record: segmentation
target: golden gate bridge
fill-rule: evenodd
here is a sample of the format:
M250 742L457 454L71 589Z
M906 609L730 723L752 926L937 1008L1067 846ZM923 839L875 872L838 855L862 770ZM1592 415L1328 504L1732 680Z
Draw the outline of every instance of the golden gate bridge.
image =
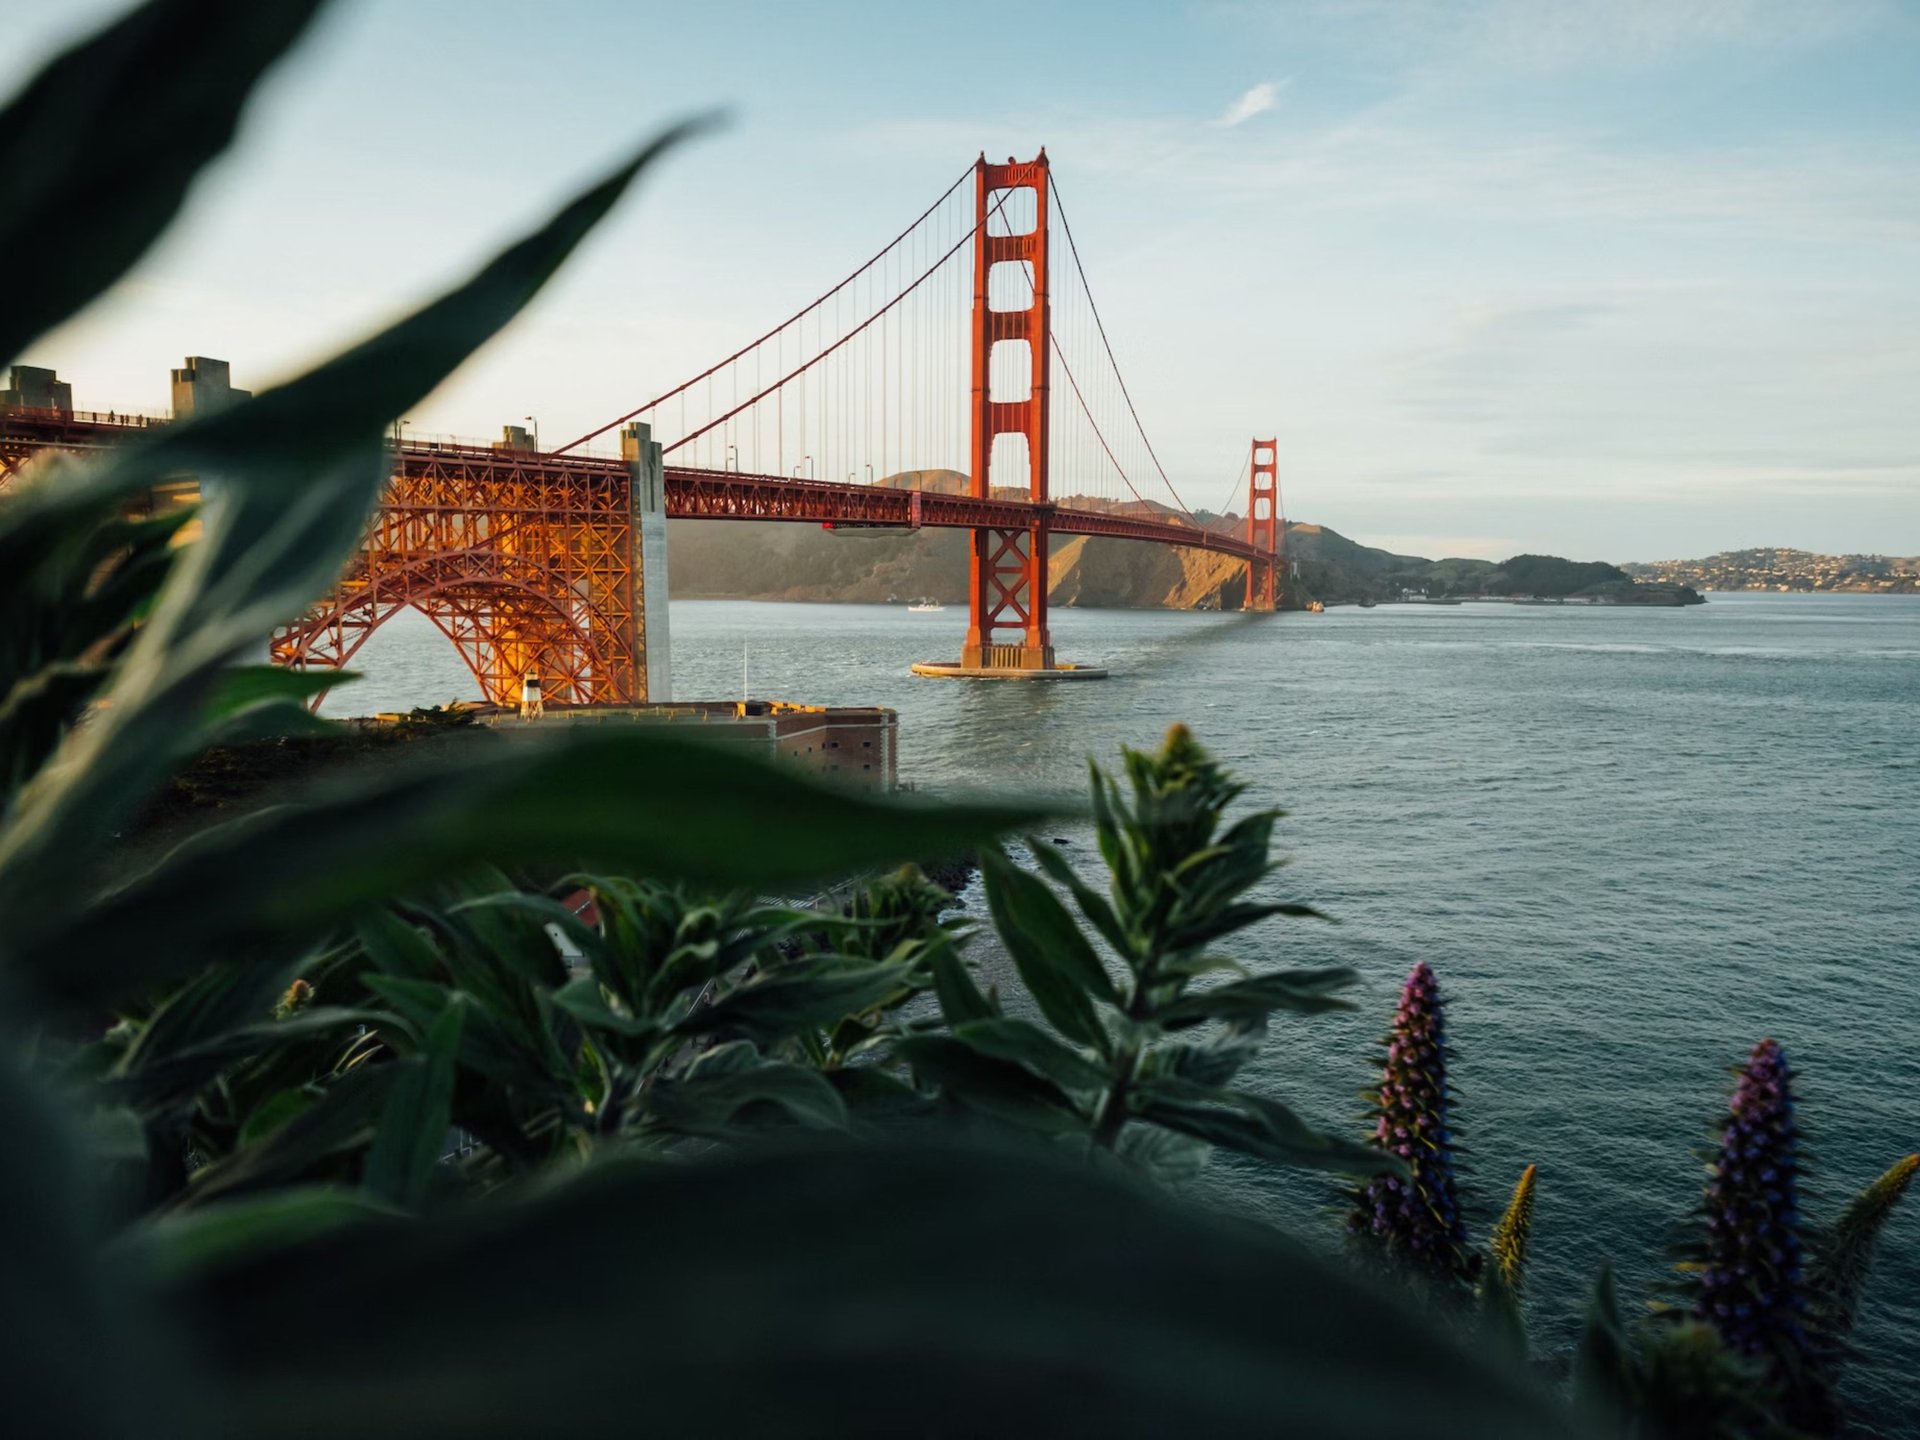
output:
M491 702L512 703L526 674L539 674L550 698L577 703L630 703L647 698L641 516L649 507L667 517L804 522L836 527L960 528L971 532L968 629L957 662L915 667L925 673L1035 679L1076 673L1055 658L1046 607L1050 536L1097 536L1210 550L1247 561L1246 607L1273 610L1281 599L1285 538L1274 440L1253 440L1223 512L1245 491L1245 521L1205 525L1185 503L1148 439L1094 298L1044 150L1031 162L978 160L904 230L839 284L703 372L556 449L397 437L393 477L361 548L330 594L272 636L274 660L298 668L343 668L381 625L404 608L420 609L457 647ZM144 419L59 409L0 409L0 483L39 448L95 449ZM612 431L621 439L619 457L584 448ZM1057 218L1065 253L1051 242Z

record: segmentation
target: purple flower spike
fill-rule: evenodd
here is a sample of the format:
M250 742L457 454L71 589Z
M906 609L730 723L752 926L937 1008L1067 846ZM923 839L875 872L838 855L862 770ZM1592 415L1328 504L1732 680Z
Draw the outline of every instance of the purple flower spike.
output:
M1808 1347L1798 1195L1798 1134L1790 1068L1780 1044L1768 1038L1756 1045L1739 1075L1704 1204L1705 1237L1694 1307L1695 1317L1714 1326L1730 1349L1769 1360L1778 1376L1791 1372Z
M1349 1231L1371 1237L1399 1262L1446 1280L1471 1281L1478 1262L1469 1252L1458 1199L1446 1069L1447 1055L1443 1001L1431 966L1421 961L1404 983L1390 1036L1377 1102L1374 1143L1408 1162L1410 1178L1378 1177L1358 1190L1348 1224Z

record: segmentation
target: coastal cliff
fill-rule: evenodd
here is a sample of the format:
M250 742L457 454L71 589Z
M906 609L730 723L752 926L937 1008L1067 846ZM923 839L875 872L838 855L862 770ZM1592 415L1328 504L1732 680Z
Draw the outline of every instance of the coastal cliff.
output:
M966 603L967 534L958 530L826 529L774 522L677 520L669 524L671 586L675 598L738 598L791 601L876 603L929 596L951 605ZM1700 603L1700 597L1685 585L1639 582L1614 565L1524 554L1502 562L1454 558L1436 561L1365 546L1320 525L1289 523L1287 551L1299 569L1293 598L1332 604L1393 600L1410 591L1436 599L1465 597L1571 599L1613 604L1676 605ZM1239 609L1245 601L1245 563L1217 553L1106 538L1056 537L1049 560L1050 597L1056 605L1107 608ZM925 488L948 488L962 477L935 471ZM1225 528L1235 521L1201 512L1201 523Z

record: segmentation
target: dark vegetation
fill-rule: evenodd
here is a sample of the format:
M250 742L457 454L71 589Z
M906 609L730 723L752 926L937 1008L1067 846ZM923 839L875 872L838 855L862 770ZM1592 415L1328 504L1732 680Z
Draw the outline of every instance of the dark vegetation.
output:
M1297 947L1314 913L1275 895L1273 824L1183 727L1090 782L1100 881L1035 836L1021 865L1002 839L1046 818L1026 803L907 805L833 791L754 759L639 728L510 745L412 744L281 787L280 803L208 826L148 861L120 838L195 757L313 728L301 702L325 679L237 664L269 626L329 583L381 490L387 427L522 307L675 131L427 308L278 391L147 436L86 467L49 462L0 505L0 753L8 774L0 849L0 1116L8 1141L0 1214L14 1243L0 1305L6 1429L29 1436L485 1437L600 1433L846 1435L1029 1433L1498 1437L1836 1434L1846 1423L1834 1385L1870 1252L1917 1164L1902 1160L1828 1229L1799 1215L1800 1128L1784 1051L1763 1040L1739 1072L1686 1258L1665 1311L1630 1324L1603 1274L1568 1385L1528 1364L1522 1283L1537 1186L1530 1169L1484 1243L1462 1226L1443 996L1430 967L1415 970L1394 1017L1369 1135L1330 1132L1240 1079L1269 1040L1351 1001L1351 970L1245 961L1238 935ZM0 117L0 257L41 278L32 307L0 306L0 351L13 355L113 282L171 219L204 152L175 137L227 133L247 92L315 7L240 0L155 0L57 63ZM1176 1187L1214 1148L1346 1178L1351 1256L1339 1262L1282 1235L1183 1205ZM971 852L1019 993L982 988L944 894L900 857ZM182 471L206 481L201 537L173 548L163 527L121 518L128 502ZM837 915L754 898L849 874L870 877Z
M1288 532L1289 551L1300 561L1301 592L1329 603L1395 600L1405 591L1424 592L1429 598L1516 597L1596 599L1618 604L1670 606L1701 603L1698 594L1684 586L1634 578L1618 567L1602 562L1577 562L1554 556L1520 555L1498 562L1461 558L1434 560L1363 546L1319 525L1290 524Z

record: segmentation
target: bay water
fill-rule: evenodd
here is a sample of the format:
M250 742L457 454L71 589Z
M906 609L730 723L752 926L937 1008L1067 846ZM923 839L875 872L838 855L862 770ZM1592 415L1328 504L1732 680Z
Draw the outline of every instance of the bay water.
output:
M1805 1210L1818 1221L1920 1140L1920 596L1732 594L1686 610L1502 605L1394 606L1269 617L1126 611L1054 611L1060 656L1111 668L1110 680L1079 683L973 683L913 678L912 661L957 657L965 611L714 601L672 605L676 698L765 698L898 709L901 777L924 791L1084 795L1086 761L1155 742L1182 720L1249 785L1247 803L1287 807L1273 895L1309 901L1338 923L1271 922L1241 939L1248 963L1352 963L1367 978L1359 1013L1278 1021L1249 1082L1318 1122L1356 1132L1399 981L1418 959L1432 963L1447 994L1472 1234L1482 1240L1525 1163L1541 1167L1528 1305L1540 1348L1565 1350L1598 1263L1613 1259L1629 1307L1652 1296L1672 1264L1665 1247L1702 1191L1703 1160L1738 1062L1763 1035L1781 1039L1796 1072L1811 1160ZM1858 1337L1873 1360L1848 1387L1888 1436L1920 1433L1920 1194L1887 1230ZM358 661L366 679L334 693L330 710L353 714L478 695L461 661L431 625L405 614L377 633ZM1337 1245L1339 1196L1332 1183L1216 1155L1200 1185L1205 1199ZM1099 864L1085 825L1053 826L1091 871Z

